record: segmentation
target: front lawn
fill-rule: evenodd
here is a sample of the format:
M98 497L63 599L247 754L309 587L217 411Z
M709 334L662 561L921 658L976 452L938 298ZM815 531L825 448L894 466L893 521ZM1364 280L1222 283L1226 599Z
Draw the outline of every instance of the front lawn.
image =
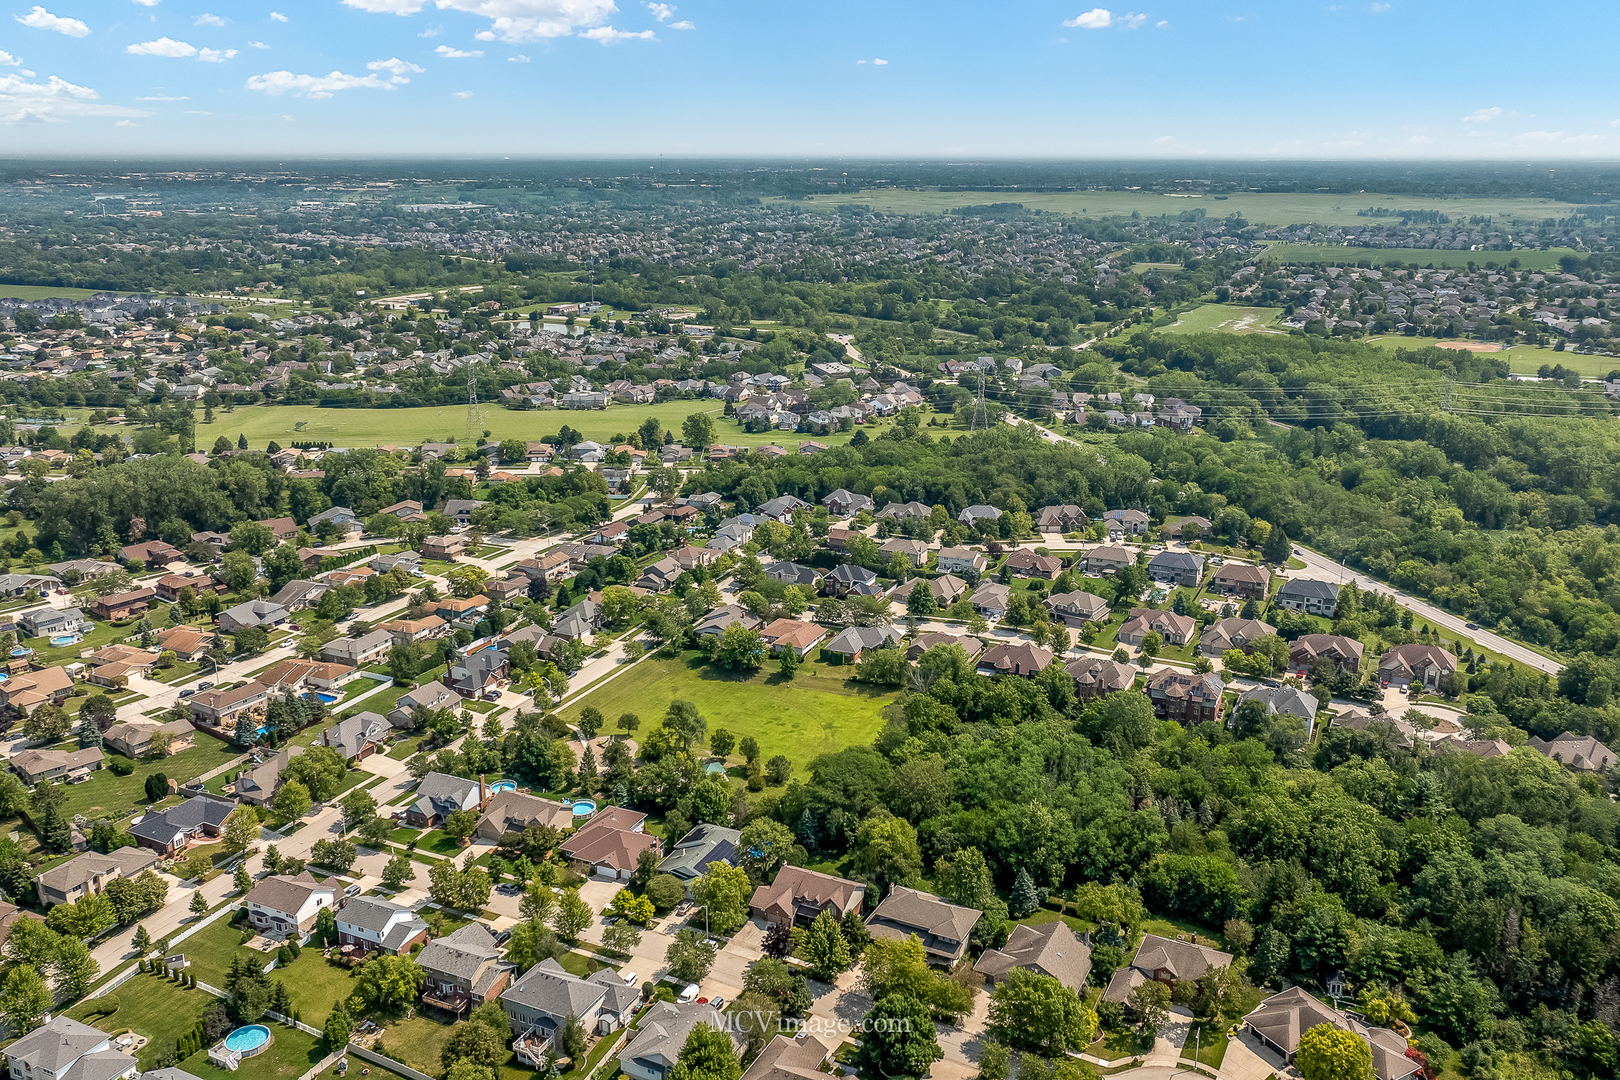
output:
M1200 1021L1194 1023L1188 1033L1181 1057L1195 1060L1216 1069L1220 1068L1228 1043L1226 1028L1220 1024L1210 1024Z
M728 672L706 661L695 649L674 657L656 655L643 660L630 671L595 689L564 711L565 719L573 724L585 706L596 706L607 719L606 733L616 731L617 717L629 711L641 718L640 738L656 725L673 699L694 702L711 732L722 727L740 738L751 735L758 741L764 761L782 753L801 771L819 755L870 743L883 727L882 708L894 697L895 691L859 683L850 678L854 668L807 660L790 685L779 675L774 661L761 670L745 673Z

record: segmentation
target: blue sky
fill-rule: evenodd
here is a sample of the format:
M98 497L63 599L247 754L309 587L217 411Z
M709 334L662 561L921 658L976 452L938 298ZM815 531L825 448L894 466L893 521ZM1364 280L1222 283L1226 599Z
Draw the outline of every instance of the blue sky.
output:
M1620 100L1608 47L1618 20L1614 3L1569 1L1529 8L1496 0L1314 3L1301 0L1147 0L1138 10L1023 0L1014 3L726 0L45 0L0 2L0 154L390 155L852 155L933 157L1620 158Z

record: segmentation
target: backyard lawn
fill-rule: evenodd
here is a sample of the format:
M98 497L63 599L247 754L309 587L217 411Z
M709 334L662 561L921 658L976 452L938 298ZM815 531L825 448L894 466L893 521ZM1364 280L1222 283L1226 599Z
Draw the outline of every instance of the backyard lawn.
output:
M730 673L704 661L700 652L690 651L674 657L658 655L642 660L633 669L594 690L564 712L572 723L586 705L597 707L607 719L606 731L615 731L617 718L627 712L638 714L642 723L640 738L659 722L671 700L694 702L710 729L725 728L738 737L753 736L759 743L764 761L782 753L801 770L817 757L852 745L869 743L882 728L881 711L895 693L859 683L850 678L853 668L814 662L803 663L790 687L777 672L775 662L753 673Z
M160 772L170 779L183 783L241 756L241 749L199 732L194 735L195 746L164 759L137 762L134 770L129 776L118 776L109 767L92 772L90 780L80 784L57 785L64 796L63 812L70 817L79 813L91 819L102 817L121 818L146 808L144 786L147 776Z
M71 1018L87 1022L104 1031L115 1032L132 1029L150 1040L137 1055L142 1071L155 1068L157 1059L164 1053L174 1051L177 1038L192 1029L204 1009L217 999L200 990L182 987L154 976L138 975L113 992L120 1002L119 1010L110 1015L86 1020L83 1004L68 1012Z
M353 993L351 972L327 961L316 946L306 946L296 961L269 973L269 979L285 984L304 1023L319 1027L331 1011L334 1002L347 999ZM223 918L174 946L192 961L191 972L201 981L222 989L231 960L239 953L262 966L274 956L240 945L242 930L230 925L229 918Z

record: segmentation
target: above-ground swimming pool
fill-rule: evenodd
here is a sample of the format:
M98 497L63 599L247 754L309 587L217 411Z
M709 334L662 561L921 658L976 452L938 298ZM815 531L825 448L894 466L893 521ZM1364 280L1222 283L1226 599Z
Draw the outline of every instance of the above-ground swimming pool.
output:
M582 799L574 802L573 807L573 814L576 816L587 816L595 812L597 807L594 801L586 799Z
M489 786L490 793L496 793L506 791L516 791L517 784L513 781L502 780L494 783Z
M267 1048L271 1040L271 1033L269 1028L263 1025L248 1025L234 1030L225 1037L224 1046L229 1051L243 1057L253 1056Z
M33 650L28 648L18 647L10 650L11 657L24 657L30 655Z
M50 642L53 647L63 647L70 646L77 643L80 639L76 636L72 635L63 635L50 637Z

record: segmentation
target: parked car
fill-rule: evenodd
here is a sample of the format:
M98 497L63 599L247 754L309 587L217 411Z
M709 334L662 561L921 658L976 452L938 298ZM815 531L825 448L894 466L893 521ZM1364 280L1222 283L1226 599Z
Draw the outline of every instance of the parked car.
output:
M183 699L192 696L196 691L193 689L185 689L180 692L179 698Z
M696 984L688 984L678 997L679 1003L692 1003L699 994L699 986Z
M635 971L625 971L620 973L621 977L626 985L634 985L639 977Z
M199 691L205 691L213 688L214 684L210 681L205 681L198 684L196 688Z

